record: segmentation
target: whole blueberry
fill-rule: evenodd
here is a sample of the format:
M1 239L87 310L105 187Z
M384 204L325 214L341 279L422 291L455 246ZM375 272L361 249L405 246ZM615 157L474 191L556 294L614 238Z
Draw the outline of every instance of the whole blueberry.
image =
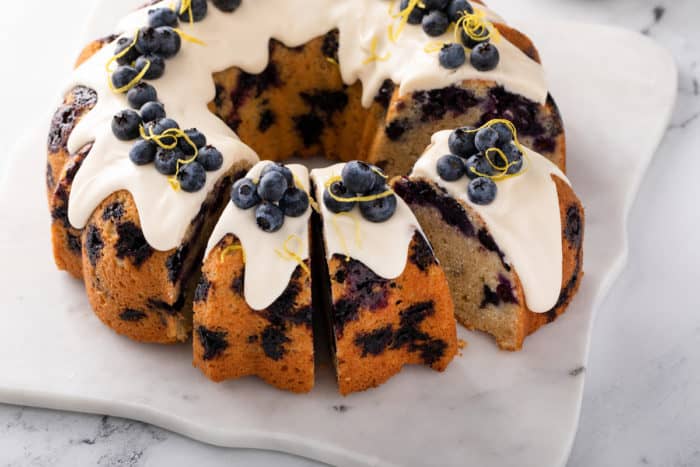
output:
M153 129L154 134L160 135L169 129L179 129L179 125L175 120L168 118L163 118L158 120L155 125Z
M465 166L466 174L470 179L474 179L483 176L489 176L494 174L494 169L486 158L483 154L478 154L471 157L466 161Z
M363 162L357 161L353 161L346 164L343 168L341 174L344 186L350 191L355 193L362 194L368 193L374 188L377 178L372 166Z
M468 195L470 200L477 205L486 205L490 204L495 200L497 193L497 185L493 180L484 177L480 177L471 181L468 186Z
M439 56L439 61L442 66L447 69L456 69L462 66L466 61L466 54L462 45L453 43L444 45L440 51Z
M186 157L182 151L177 148L171 149L166 149L159 147L156 152L155 163L155 167L158 172L164 175L174 175L177 171L177 163L182 160L186 160Z
M507 159L510 166L507 172L509 174L514 174L519 173L523 166L523 153L514 142L510 142L501 147Z
M239 8L241 4L241 0L213 0L214 5L220 10L224 12L229 12L227 13L233 12Z
M257 225L264 231L270 233L276 232L280 230L284 223L284 214L281 208L274 204L269 202L264 202L256 208L255 215Z
M131 107L138 110L147 103L157 101L157 92L155 88L149 84L144 82L141 82L128 91L127 95L127 99Z
M130 65L139 57L139 53L133 45L132 47L133 39L123 37L118 39L114 54L117 55L122 52L128 48L130 48L128 52L123 56L117 59L117 63L122 66L126 65Z
M456 130L451 133L448 140L448 145L451 152L452 153L466 159L478 152L475 145L475 133L471 127L464 127Z
M306 213L310 204L308 194L304 191L296 187L292 187L287 190L279 203L279 206L283 211L286 216L293 217L299 217Z
M121 66L115 70L111 77L111 80L114 88L119 89L125 88L128 85L136 78L139 73L137 69L130 66Z
M206 171L216 171L220 169L223 165L224 160L221 152L213 146L209 145L201 148L198 154L197 161L204 167Z
M257 187L251 178L242 178L233 185L231 196L233 204L241 209L247 210L259 204L261 200L257 192Z
M376 166L372 166L374 175L375 181L372 193L376 193L376 190L386 191L382 189L386 186L387 178L388 178L380 168Z
M327 208L332 212L336 213L349 212L355 207L356 203L355 201L347 202L337 201L331 194L331 193L339 198L344 199L354 198L355 194L346 188L342 181L337 181L330 185L330 187L324 191L323 200Z
M135 65L136 70L140 73L149 62L150 64L144 78L148 80L155 80L161 78L165 72L165 61L160 55L149 55L145 56L141 56L136 60Z
M423 17L421 24L424 32L430 36L435 37L440 36L446 32L449 26L450 22L447 16L444 12L438 10L434 10Z
M431 10L444 10L448 7L449 1L450 0L422 0L422 2L425 6L426 9Z
M207 13L208 9L207 0L191 0L191 7L182 12L182 1L179 1L177 5L177 11L179 14L179 19L185 22L190 22L191 19L194 22L198 22L204 19Z
M472 37L463 30L460 31L460 35L463 45L469 49L474 49L478 45L489 41L489 35L488 30L485 28L475 32L476 37Z
M160 27L156 29L159 44L158 49L158 55L166 59L174 57L180 51L182 43L180 35L171 27Z
M422 20L426 13L426 10L416 5L409 15L407 21L409 24L416 25L421 24ZM400 4L400 10L402 11L407 9L409 5L409 0L402 0Z
M179 138L178 145L180 148L186 155L191 156L195 154L195 148L198 149L202 148L207 145L207 141L205 135L195 128L193 128L184 131L184 132L192 142L196 146L194 147L183 137Z
M132 110L124 110L117 113L113 118L111 127L114 134L119 140L127 141L135 139L139 137L139 130L142 120L138 113Z
M451 22L455 22L459 20L459 18L466 14L473 14L474 10L467 0L450 0L449 5L447 11L448 16Z
M449 182L458 180L465 175L465 163L463 159L457 156L450 154L452 155L446 155L440 158L437 163L437 171L439 176L444 180Z
M500 60L500 55L498 49L494 45L489 42L486 42L479 44L473 48L470 59L473 66L478 70L483 72L490 71L496 68Z
M205 186L206 180L206 172L203 166L196 161L195 161L181 167L177 177L182 190L189 193L193 193L200 190Z
M159 49L159 37L156 29L148 26L139 29L137 39L135 46L138 51L141 55L145 55L157 53Z
M153 142L142 140L136 143L131 149L129 155L131 161L135 164L140 166L149 164L153 162L156 155L157 147Z
M153 28L157 28L165 26L176 27L178 24L178 20L177 13L173 10L169 8L156 8L148 11L148 17L149 25Z
M142 118L144 122L153 122L162 119L166 117L166 113L163 104L159 102L148 102L141 107L140 111Z
M397 199L394 194L370 201L362 202L360 204L360 210L363 217L370 222L378 223L386 221L393 216L397 208Z
M475 140L475 145L477 149L482 152L497 146L499 136L497 132L493 129L489 127L485 127L480 130L476 133Z
M492 125L490 127L498 133L498 145L503 146L513 141L514 136L510 128L504 123L499 122Z
M278 172L283 175L289 187L293 187L295 184L294 180L294 176L291 170L287 167L281 164L277 163L270 163L265 166L261 172L260 176L261 178L270 172Z
M264 201L275 202L280 201L289 187L288 181L280 172L274 171L270 171L261 177L258 186L258 194Z

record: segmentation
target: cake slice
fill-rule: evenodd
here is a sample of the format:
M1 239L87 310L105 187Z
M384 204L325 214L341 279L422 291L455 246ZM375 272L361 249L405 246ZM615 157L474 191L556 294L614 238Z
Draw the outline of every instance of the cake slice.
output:
M260 162L246 176L234 185L231 202L224 212L212 235L202 270L202 276L195 295L194 314L194 364L209 378L217 382L254 374L277 388L297 392L311 391L314 381L314 356L309 245L311 216L308 171L301 165L280 166L271 162Z
M324 309L328 322L332 355L335 363L339 392L344 395L381 385L397 373L407 364L424 364L443 372L457 352L456 326L447 281L417 221L406 204L391 193L382 174L375 168L359 162L352 162L312 171L311 177L320 211L316 219L318 240L314 242L314 275L320 292L315 299L317 310ZM357 204L353 199L365 200Z
M393 179L392 185L396 193L407 202L423 226L447 274L458 320L468 328L483 331L493 335L502 350L520 350L526 337L564 312L578 289L583 273L583 249L584 210L565 175L550 161L520 144L514 126L508 121L498 120L487 123L482 129L461 128L454 131L440 131L433 136L432 143L416 164L410 177Z

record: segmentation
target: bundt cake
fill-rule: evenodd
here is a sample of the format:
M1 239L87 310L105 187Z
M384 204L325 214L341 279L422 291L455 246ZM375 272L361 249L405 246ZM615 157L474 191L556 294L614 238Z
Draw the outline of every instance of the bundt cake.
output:
M496 118L508 120L517 128L519 140L565 172L565 138L561 117L548 91L538 53L530 40L477 0L266 0L182 0L152 2L121 20L114 35L89 44L82 53L63 100L50 125L46 179L56 266L83 281L96 316L117 332L137 341L164 343L185 342L194 332L195 362L213 380L256 372L277 386L299 391L308 390L312 375L309 325L303 320L311 293L308 258L287 267L291 280L273 297L225 286L217 280L242 269L246 255L258 255L256 246L241 250L240 227L233 226L209 239L230 199L231 187L238 182L232 203L242 203L261 183L244 176L260 160L276 161L321 156L333 161L363 161L391 176L406 176L434 134L448 128L479 128ZM366 373L340 384L345 392L376 384L392 371L396 362L413 358L442 369L452 356L453 345L441 317L447 306L444 298L423 297L416 290L404 308L394 302L383 336L372 341L366 353L374 356L376 342L407 342L376 359L402 354L379 375ZM244 349L230 328L235 317L217 317L214 308L239 307L245 323L275 327L275 335L259 330L257 351L285 354L268 371L252 357L246 369L232 363ZM438 297L441 272L420 229L413 229L404 249L434 266L407 265L406 278L435 279ZM254 214L261 242L284 222L282 201L261 200ZM392 277L360 254L349 262L329 261L331 276ZM393 209L407 210L395 197L370 192L358 209L373 224ZM528 296L527 278L519 268L521 284L512 273L513 294L522 305L520 286ZM350 321L341 336L383 329ZM402 196L423 179L401 179L396 187ZM333 283L333 297L345 296L356 285ZM389 286L408 288L397 271ZM292 366L279 363L296 352L302 355ZM575 280L561 306L555 307L560 313L575 290ZM342 203L343 193L332 193L329 202ZM198 319L193 330L192 309L196 300ZM272 374L277 363L290 373ZM207 243L210 251L200 274ZM460 306L466 299L453 292ZM276 310L274 298L285 302ZM346 366L343 372L360 370Z
M393 181L393 188L409 205L423 226L447 274L458 320L468 328L487 332L495 337L499 346L506 350L520 350L526 337L564 312L582 280L584 210L564 173L543 156L521 145L514 126L507 121L492 121L480 129L466 128L435 133L430 146L416 164L410 177L398 178Z
M350 162L312 171L312 180L319 205L315 265L319 286L316 310L324 312L330 334L330 346L335 366L339 390L343 395L380 385L399 372L405 364L424 364L442 372L457 353L457 340L453 306L446 278L415 217L406 204L391 192L380 172L371 170L367 164Z
M194 364L211 379L217 381L255 374L278 388L299 392L310 391L314 382L314 349L312 323L312 283L310 269L310 218L309 177L306 168L298 165L278 166L271 162L261 162L236 184L234 199L226 208L211 237L198 288L194 298ZM268 199L261 198L257 191L265 191L265 186L279 187L276 193L263 193Z

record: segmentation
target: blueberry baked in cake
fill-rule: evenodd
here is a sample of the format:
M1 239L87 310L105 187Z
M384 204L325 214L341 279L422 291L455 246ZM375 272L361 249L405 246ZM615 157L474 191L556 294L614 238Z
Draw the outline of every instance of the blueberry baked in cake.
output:
M313 378L310 297L329 286L329 304L354 296L347 315L376 317L332 322L339 373L342 393L379 385L406 363L422 363L443 370L454 354L453 330L449 324L446 274L461 323L499 335L502 348L520 348L523 336L564 311L581 277L581 254L569 255L581 244L583 213L565 179L565 138L561 117L549 93L537 50L528 38L479 1L453 0L180 0L151 2L120 20L114 35L89 44L82 53L49 133L46 179L56 265L84 282L95 315L118 333L142 342L173 343L194 339L195 364L215 381L254 373L276 386L295 391L309 391ZM479 292L464 293L457 266L491 264L494 260L477 248L462 250L470 257L455 265L443 254L448 238L435 234L439 227L418 202L424 183L451 206L444 231L449 232L455 218L475 207L440 185L441 179L427 173L425 156L414 166L430 140L456 128L466 135L489 128L493 120L507 121L530 160L549 162L566 217L561 222L570 233L564 245L561 302L541 314L545 301L536 299L526 269L497 233L507 230L481 225L476 213L469 216L482 245L498 259L480 285ZM329 185L311 190L304 169L272 164L318 156L356 168ZM502 141L487 150L472 188L478 198L501 205L492 187L512 182L482 170L498 172ZM255 274L244 270L272 255L285 271L263 301L253 289ZM380 191L352 184L357 167L370 167L374 176L409 176ZM391 272L367 256L400 219L408 229L378 255L390 255ZM319 210L318 232L300 231L281 245L270 240L303 221L315 205ZM345 238L352 255L334 246L335 226L350 222L373 235ZM460 162L476 155L464 151L441 163L441 173L454 178ZM311 260L322 247L331 254L318 275ZM432 295L408 291L417 280L433 283ZM550 300L556 276L548 266L546 296ZM380 313L372 313L375 297L384 296ZM445 270L436 263L428 239L432 240ZM251 239L241 238L245 226L255 230ZM408 206L424 224L421 230ZM462 184L477 172L465 172ZM488 323L478 321L487 309ZM246 221L231 222L239 213ZM243 343L240 326L248 333Z

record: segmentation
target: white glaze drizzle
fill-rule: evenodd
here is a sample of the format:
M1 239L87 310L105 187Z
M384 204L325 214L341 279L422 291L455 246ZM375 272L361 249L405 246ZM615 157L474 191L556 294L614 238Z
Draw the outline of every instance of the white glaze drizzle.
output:
M176 192L171 189L165 176L158 174L153 166L137 167L127 157L132 144L118 141L110 131L113 114L128 107L125 96L110 91L105 65L114 53L114 44L107 45L76 70L69 86L84 85L97 91L98 101L94 109L81 120L69 137L68 148L72 154L88 143L95 143L74 180L70 198L68 217L74 227L83 228L97 205L115 191L128 190L135 199L146 240L155 249L165 251L179 246L192 220L217 181L238 160L257 161L257 156L217 117L206 106L216 96L212 73L236 66L250 73L261 73L269 62L268 43L274 38L291 47L299 46L336 28L340 31L339 51L340 69L344 82L350 85L360 79L363 84L363 105L369 106L386 78L400 84L399 92L403 95L414 91L440 88L471 79L493 80L513 92L540 103L546 101L547 89L542 68L502 37L497 44L501 55L500 65L491 72L478 72L468 64L453 72L439 66L437 55L424 53L424 46L432 41L419 26L407 25L396 44L388 40L387 27L394 21L388 14L389 2L378 0L266 0L262 1L245 1L235 13L223 13L211 5L207 17L199 23L180 25L187 33L205 42L206 47L185 41L179 55L167 61L165 77L153 82L170 118L174 118L182 128L196 127L224 154L224 164L221 170L208 174L206 187L197 193ZM152 8L171 6L168 0L130 14L120 24L118 30L130 37L147 22L147 11ZM365 63L376 37L378 56L389 54L387 60ZM451 37L447 34L441 40L450 41ZM497 20L496 16L487 11L490 18Z
M441 131L434 135L431 144L415 165L411 177L424 178L432 181L446 190L453 197L473 208L487 225L490 233L506 257L506 261L514 267L522 284L528 308L537 313L547 312L556 304L561 290L562 276L562 252L561 223L558 193L552 175L570 183L558 167L541 155L527 148L523 148L530 167L519 176L497 182L498 191L496 199L491 205L485 206L476 205L469 200L467 193L468 178L464 177L456 182L446 182L437 173L437 162L443 156L450 153L448 142L450 131Z
M404 272L408 255L408 249L416 232L424 235L418 222L411 210L403 200L397 197L397 210L389 220L381 223L373 223L363 219L358 206L348 213L336 214L330 211L322 201L326 183L330 179L340 175L345 164L336 164L329 167L311 171L311 178L315 185L316 195L323 220L323 233L325 241L327 259L331 259L336 254L354 259L361 262L379 276L388 279L395 279Z
M233 234L240 240L246 259L245 270L244 295L247 303L253 310L265 310L286 290L291 278L299 263L292 258L280 256L279 252L284 252L285 242L293 235L296 241L290 242L290 249L303 261L309 259L309 222L311 214L311 207L302 217L285 217L285 222L279 231L272 233L266 233L257 226L255 219L255 209L243 210L229 203L212 233L205 258L227 234ZM304 192L310 193L310 187L308 170L304 166L293 164L286 166L291 169ZM271 163L266 161L256 164L246 177L257 180L265 166ZM219 257L212 260L218 261Z

